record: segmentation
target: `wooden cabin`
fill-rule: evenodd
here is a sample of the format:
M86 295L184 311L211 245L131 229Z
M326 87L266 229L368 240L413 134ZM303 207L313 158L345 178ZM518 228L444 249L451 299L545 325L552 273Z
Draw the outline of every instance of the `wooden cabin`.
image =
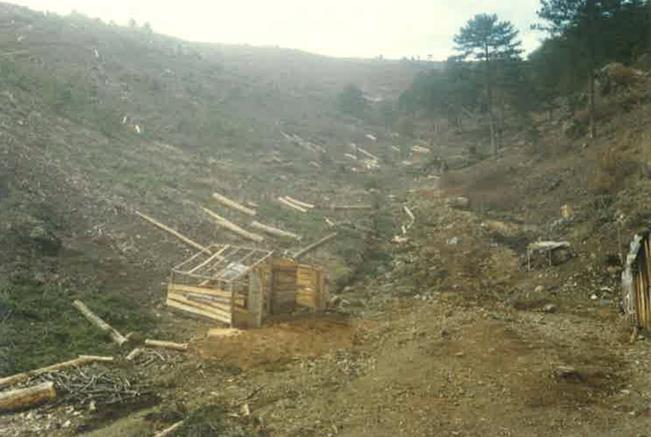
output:
M630 245L630 250L625 263L625 267L622 274L623 306L624 311L628 319L636 326L644 329L651 330L651 243L649 237L649 232L641 235L635 235Z
M261 326L265 320L275 315L288 314L301 310L320 311L325 310L328 300L328 287L326 273L321 268L274 256L273 251L227 245L211 245L173 268L170 275L167 291L167 306L176 310L220 322L233 327L244 328Z

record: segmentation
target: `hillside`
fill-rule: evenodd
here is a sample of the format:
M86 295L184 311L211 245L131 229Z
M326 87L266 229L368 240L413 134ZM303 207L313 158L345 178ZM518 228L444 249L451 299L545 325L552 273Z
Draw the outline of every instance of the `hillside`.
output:
M75 15L59 18L0 3L0 377L64 361L81 354L112 355L116 361L33 377L32 382L54 381L62 394L57 402L33 410L0 416L0 428L10 435L152 435L182 420L176 435L202 436L411 435L477 436L646 435L651 414L651 350L645 333L633 332L621 315L619 285L623 255L633 234L647 226L650 215L644 201L651 193L648 165L649 74L645 72L631 87L599 97L601 136L593 141L571 129L577 117L563 101L553 112L530 116L535 136L515 125L506 128L499 156L474 156L468 151L489 149L485 131L473 124L465 130L432 128L429 120L416 128L421 138L394 132L375 114L356 118L337 109L337 96L348 83L359 86L375 111L383 101L394 102L420 72L439 65L329 58L291 50L189 43L138 28L123 28ZM174 313L164 305L166 281L171 267L196 251L137 217L136 210L150 215L200 243L251 244L217 226L199 207L207 205L237 223L246 223L240 214L220 207L210 196L216 191L257 209L258 220L303 235L301 242L267 238L257 246L286 255L336 230L338 237L305 258L328 269L332 296L327 312L277 319L259 329L239 331ZM84 320L70 303L79 298L130 339L121 349ZM568 241L572 251L562 260L527 260L527 245L538 240ZM286 194L317 205L372 205L369 211L318 209L304 214L284 207L276 199ZM148 337L189 343L188 351L148 350L131 360L126 357ZM375 163L351 158L352 142L380 158ZM423 157L411 150L414 143L434 149Z

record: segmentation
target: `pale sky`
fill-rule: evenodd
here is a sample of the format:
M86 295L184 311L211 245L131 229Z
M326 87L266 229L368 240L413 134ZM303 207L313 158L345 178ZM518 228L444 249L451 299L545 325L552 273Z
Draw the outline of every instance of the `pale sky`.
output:
M435 60L443 60L453 53L452 37L467 20L477 13L497 13L501 18L512 21L520 31L525 50L529 51L538 45L540 35L528 29L536 20L535 14L539 0L252 0L6 0L38 10L46 10L65 15L73 10L94 18L126 24L131 17L139 23L149 22L154 31L194 41L275 46L298 49L331 56L371 58L381 55L387 58L419 56L424 59L431 54Z

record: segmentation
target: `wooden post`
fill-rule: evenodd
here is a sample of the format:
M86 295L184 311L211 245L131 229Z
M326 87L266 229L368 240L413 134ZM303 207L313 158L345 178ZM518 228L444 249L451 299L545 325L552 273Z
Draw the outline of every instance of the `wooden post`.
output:
M315 249L329 241L333 239L337 236L337 232L334 232L307 246L294 254L294 259L298 259L300 258L309 252Z
M212 196L218 202L227 207L238 211L242 213L251 216L255 216L257 212L240 204L218 193L213 193Z
M95 362L112 362L115 358L108 356L102 356L80 355L79 357L74 359L37 369L5 377L0 379L0 388L4 388L18 383L26 381L35 376L72 367L77 367Z
M260 327L262 323L263 300L262 283L259 274L255 269L249 273L249 286L247 304L247 309L253 320L252 321L253 327Z
M0 392L0 412L7 412L21 410L37 406L41 404L56 398L56 393L53 382L50 381L30 387L2 392Z
M264 237L257 234L252 233L244 229L232 222L220 216L214 212L204 207L201 208L214 219L217 225L224 228L229 230L234 233L242 237L259 243L264 241Z
M116 330L103 320L92 312L81 300L76 300L73 302L73 306L78 309L87 320L92 324L110 336L113 341L120 346L129 340L123 336Z
M300 236L291 232L286 231L267 225L261 223L257 221L252 221L250 225L251 227L255 228L272 235L282 238L288 238L296 240L301 240Z
M136 214L145 220L162 230L174 236L186 244L203 252L210 254L211 252L205 247L184 236L175 230L148 216L135 210Z

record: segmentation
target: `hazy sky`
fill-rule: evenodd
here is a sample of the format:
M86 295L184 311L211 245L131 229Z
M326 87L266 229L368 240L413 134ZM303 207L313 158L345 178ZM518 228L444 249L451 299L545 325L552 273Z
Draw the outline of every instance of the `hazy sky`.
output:
M99 17L106 21L112 20L119 24L126 24L131 17L140 23L149 22L155 31L190 40L229 43L245 43L253 45L271 45L305 50L335 56L374 57L380 55L391 58L433 55L434 59L444 59L452 53L452 37L465 22L476 13L497 13L501 18L511 20L521 32L525 48L529 50L536 47L540 35L528 29L535 20L535 12L540 0L267 0L6 0L36 9L66 14L74 10L92 17Z

